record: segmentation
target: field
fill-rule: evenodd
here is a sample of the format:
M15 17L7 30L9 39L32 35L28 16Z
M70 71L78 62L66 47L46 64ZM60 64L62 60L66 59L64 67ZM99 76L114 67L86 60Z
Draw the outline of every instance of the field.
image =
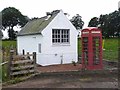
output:
M109 60L112 61L117 61L118 59L118 39L116 38L113 38L109 39L103 39L105 40L104 43L104 49L106 50L103 50L103 59ZM0 80L1 82L1 77L3 82L9 81L8 80L7 76L8 78L7 73L7 64L2 65L2 69L0 64ZM2 47L6 49L7 49L8 53L10 48L11 47L16 48L17 46L16 41L2 41ZM78 53L80 57L82 53L81 52L81 39L79 39L78 42ZM6 61L8 60L7 58Z
M104 49L106 50L103 50L103 58L107 60L113 60L117 61L118 59L118 39L116 38L113 38L109 39L104 39ZM11 47L12 47L16 48L16 44L17 46L16 41L3 41L2 43L2 47L9 49ZM78 43L78 55L81 56L81 41L79 38Z
M11 47L16 48L17 44L16 41L2 41L2 47L5 48L9 49Z
M104 39L104 49L106 50L103 50L103 59L115 61L119 60L118 59L118 39L116 38L111 38L109 39ZM9 49L11 47L12 47L16 48L17 46L16 41L3 41L2 44L3 47ZM81 56L81 39L79 39L78 42L78 55Z
M105 43L104 48L105 50L103 52L103 58L109 60L113 61L117 61L118 59L118 39L116 38L117 39L110 38L112 39L105 39Z
M104 47L103 54L103 59L113 61L117 61L118 59L118 38L111 38L109 39L104 39L104 44L103 49ZM81 39L79 39L78 42L78 55L81 56Z

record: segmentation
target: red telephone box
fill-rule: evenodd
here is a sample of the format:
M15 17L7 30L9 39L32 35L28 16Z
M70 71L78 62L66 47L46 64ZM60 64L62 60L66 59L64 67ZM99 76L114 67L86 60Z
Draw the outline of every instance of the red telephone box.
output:
M101 69L103 68L102 61L102 35L101 30L95 27L88 27L90 28L83 29L81 33L82 35L81 34L82 48L82 66L83 68L87 68L89 70Z

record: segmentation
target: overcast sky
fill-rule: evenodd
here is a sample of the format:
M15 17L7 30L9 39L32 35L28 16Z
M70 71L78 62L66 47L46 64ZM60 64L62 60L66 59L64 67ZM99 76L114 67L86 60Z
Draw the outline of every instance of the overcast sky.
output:
M85 23L84 27L85 27L89 24L88 23L92 17L98 17L102 14L108 14L113 11L118 10L118 3L120 0L0 0L0 10L1 12L4 8L9 7L14 7L20 10L20 12L24 15L28 16L29 18L36 17L40 17L45 16L46 12L50 12L54 10L59 9L59 10L62 9L63 11L64 12L69 14L71 16L67 17L70 19L73 16L77 14L78 14L83 17L82 18L82 19ZM6 37L6 32L5 35Z

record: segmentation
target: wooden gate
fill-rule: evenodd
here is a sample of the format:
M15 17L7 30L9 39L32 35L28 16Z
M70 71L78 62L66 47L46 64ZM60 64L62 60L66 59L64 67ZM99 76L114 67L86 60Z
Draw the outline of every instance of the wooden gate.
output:
M14 50L10 50L10 58L8 64L8 74L9 78L23 76L21 77L26 76L35 72L36 57L36 52L34 52L31 54L27 53L26 55L22 54L24 55L16 55L14 54Z

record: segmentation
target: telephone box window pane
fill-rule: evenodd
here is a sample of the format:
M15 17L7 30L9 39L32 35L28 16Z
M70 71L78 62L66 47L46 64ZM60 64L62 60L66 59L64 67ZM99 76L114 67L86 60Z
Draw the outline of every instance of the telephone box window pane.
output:
M100 60L99 54L99 50L100 46L99 48L100 44L100 38L98 37L93 37L93 55L94 53L93 58L93 64L95 65L99 64Z

